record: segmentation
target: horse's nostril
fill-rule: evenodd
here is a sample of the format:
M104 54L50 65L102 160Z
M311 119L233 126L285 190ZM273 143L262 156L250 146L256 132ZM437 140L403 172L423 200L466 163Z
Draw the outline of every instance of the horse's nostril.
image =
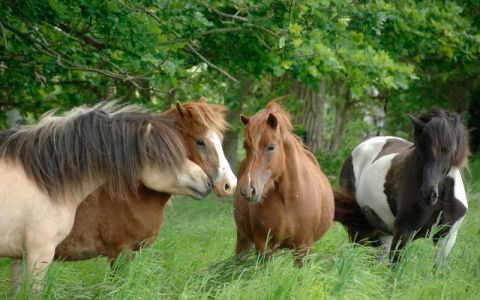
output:
M224 191L226 192L230 191L231 187L227 182L224 187Z
M210 187L210 190L213 186L213 184L211 180L209 179L208 178L207 185L209 189Z
M420 192L421 194L422 199L426 199L427 197L425 192L423 191Z
M256 193L256 191L254 187L251 187L251 194L253 197Z
M240 194L244 197L246 197L246 195L242 188L242 187L239 188Z

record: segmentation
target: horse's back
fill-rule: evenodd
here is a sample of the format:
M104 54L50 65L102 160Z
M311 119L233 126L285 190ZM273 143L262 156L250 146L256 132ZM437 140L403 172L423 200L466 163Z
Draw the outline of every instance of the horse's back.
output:
M340 177L340 184L345 191L351 193L355 198L358 204L362 209L367 219L372 223L384 231L392 232L395 217L390 207L385 194L385 181L392 162L395 156L409 148L413 144L400 138L391 136L380 136L368 139L357 146L352 152L350 157L345 162Z

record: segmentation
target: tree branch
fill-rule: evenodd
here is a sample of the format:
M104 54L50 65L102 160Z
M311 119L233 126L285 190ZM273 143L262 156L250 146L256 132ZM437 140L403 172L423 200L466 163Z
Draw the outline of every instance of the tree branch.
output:
M229 14L222 12L221 11L206 3L199 3L216 14L222 17L228 18L244 22L248 22L248 18L242 17L235 15Z
M188 49L192 51L195 55L207 64L207 65L216 70L226 77L235 82L240 82L236 78L231 75L226 71L211 62L196 50L191 43L187 39L187 43L186 45ZM155 20L160 25L164 26L165 24L161 19L152 12L146 9L142 8L138 8L129 6L119 0L119 3L126 8L131 11L143 13L149 16ZM185 39L181 35L176 32L177 31L172 30L172 33L179 39Z
M47 41L43 42L31 37L29 33L26 33L14 27L7 23L3 23L3 26L15 34L29 43L35 49L39 52L49 57L54 58L57 64L62 67L67 69L87 72L96 73L113 79L132 82L131 83L140 90L145 88L141 86L135 81L142 80L148 80L150 79L142 76L133 76L122 70L120 70L118 74L109 70L100 69L75 63L68 59L64 57L58 52L50 48L46 42ZM0 18L0 24L2 21Z
M8 43L6 35L5 29L2 22L0 20L0 29L1 29L4 42L5 48L6 49L8 50Z
M57 26L63 31L72 35L74 35L84 42L86 44L92 46L98 50L102 50L108 47L107 46L104 42L101 42L93 38L92 38L86 34L81 32L78 32L74 30L66 24L61 24Z
M212 63L197 51L191 44L187 44L188 49L189 49L193 52L202 60L209 66L216 70L228 78L235 82L239 82L239 81L227 72Z

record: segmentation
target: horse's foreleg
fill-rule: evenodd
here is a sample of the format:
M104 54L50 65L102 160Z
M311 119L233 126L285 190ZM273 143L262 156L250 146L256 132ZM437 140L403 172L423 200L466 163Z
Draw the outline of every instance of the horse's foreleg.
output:
M271 240L271 236L267 234L267 238L262 235L259 235L254 237L254 241L256 252L262 254L265 260L268 260L273 253L274 249L274 246Z
M390 249L390 258L392 263L395 264L400 260L403 250L408 242L413 236L414 231L409 229L410 228L397 228L394 235L393 236L392 243Z
M301 244L295 247L294 248L294 253L295 257L294 264L296 267L302 267L303 265L304 258L308 255L311 249L311 244L312 246L313 242L308 242L310 243Z
M13 259L11 265L11 270L12 294L13 296L17 290L19 288L22 281L23 273L23 264L22 260L17 259Z
M445 266L447 258L453 247L455 243L457 235L458 230L462 222L463 222L463 218L462 218L455 222L446 235L438 240L436 246L436 262L437 266Z
M43 280L45 276L49 266L53 259L55 251L56 245L55 243L51 243L45 242L44 244L36 245L36 247L32 246L27 249L27 257L26 255L27 263L27 271L34 281L34 288L37 290L41 290L43 286Z
M237 237L236 244L236 248L235 252L237 256L250 249L251 247L252 249L253 244L250 240L245 237L237 230Z
M380 243L379 247L379 252L377 253L376 260L380 262L381 261L382 261L388 256L389 252L392 247L393 236L391 235L381 235L383 236L379 236L378 239Z

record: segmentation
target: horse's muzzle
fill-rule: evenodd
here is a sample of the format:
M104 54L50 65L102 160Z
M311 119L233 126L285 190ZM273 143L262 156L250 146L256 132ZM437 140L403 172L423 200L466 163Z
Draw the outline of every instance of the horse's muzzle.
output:
M436 190L431 190L430 192L426 192L422 190L421 192L421 196L424 202L427 206L431 206L436 204L438 200L438 192L434 191Z
M246 192L241 186L239 187L240 195L250 201L254 202L258 202L259 198L260 200L260 195L257 190L254 186L250 186L249 189L248 187Z

